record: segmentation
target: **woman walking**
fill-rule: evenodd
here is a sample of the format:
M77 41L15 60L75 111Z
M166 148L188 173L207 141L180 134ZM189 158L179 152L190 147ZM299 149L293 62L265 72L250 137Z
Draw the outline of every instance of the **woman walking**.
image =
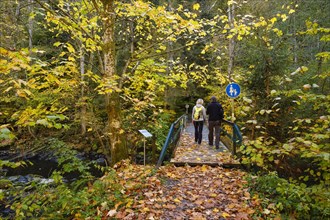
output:
M201 144L202 140L202 136L204 120L206 120L206 111L203 105L203 99L198 99L195 106L193 107L192 114L192 119L195 130L195 143Z

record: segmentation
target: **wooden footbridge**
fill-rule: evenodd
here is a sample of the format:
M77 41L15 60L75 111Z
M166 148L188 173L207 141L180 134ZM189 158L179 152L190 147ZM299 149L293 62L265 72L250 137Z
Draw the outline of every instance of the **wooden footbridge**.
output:
M157 167L161 166L165 162L169 162L179 166L186 165L194 166L199 165L219 166L228 167L239 167L240 165L239 161L236 157L236 147L240 145L242 141L242 136L236 124L225 120L222 124L220 137L221 141L219 150L214 148L216 147L208 145L208 128L204 125L203 134L203 139L201 145L194 143L194 128L192 124L187 121L187 116L183 115L174 122L171 126L165 143L162 149L157 165Z

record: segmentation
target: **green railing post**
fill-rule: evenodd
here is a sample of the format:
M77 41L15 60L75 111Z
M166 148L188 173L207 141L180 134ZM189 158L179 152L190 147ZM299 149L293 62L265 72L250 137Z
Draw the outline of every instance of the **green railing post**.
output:
M157 168L160 167L164 159L167 148L167 146L168 146L173 132L174 124L175 123L172 123L169 131L165 142L162 148L162 151L161 151L159 159L157 163Z
M178 140L180 139L183 128L185 128L187 115L182 115L182 116L178 118L175 122L171 124L170 129L167 136L166 140L162 148L159 159L156 166L158 169L162 164L166 154L166 152L170 144L174 141L178 139ZM176 127L176 126L179 122L181 124L175 133L174 130Z
M236 155L237 151L237 144L240 144L242 141L242 136L238 127L237 124L234 123L226 120L223 120L224 123L230 125L232 130L232 134L230 134L223 129L223 130L227 137L231 139L232 153L234 155Z
M233 144L233 155L236 155L236 134L234 125L232 126L233 136L232 140Z

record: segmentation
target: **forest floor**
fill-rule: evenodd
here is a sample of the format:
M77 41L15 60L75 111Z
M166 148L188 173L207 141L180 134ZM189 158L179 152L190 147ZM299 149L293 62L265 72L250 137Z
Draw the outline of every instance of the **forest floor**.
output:
M262 200L256 196L251 196L245 178L248 174L240 169L231 169L218 166L214 167L206 165L192 166L187 165L178 167L170 164L161 167L157 170L152 167L129 164L126 160L115 167L118 175L118 183L124 187L122 192L126 197L125 202L120 202L111 210L107 210L107 216L117 219L147 219L182 220L186 219L193 220L246 219L252 219L252 215L256 216L257 213L269 212L272 210L263 210L260 205ZM181 139L179 148L175 158L183 157L191 159L195 155L197 161L204 161L211 159L219 162L219 164L230 162L236 162L228 152L223 152L220 150L210 150L205 141L200 145L196 145L191 135L186 132ZM193 153L197 148L197 154ZM186 149L185 154L183 149Z

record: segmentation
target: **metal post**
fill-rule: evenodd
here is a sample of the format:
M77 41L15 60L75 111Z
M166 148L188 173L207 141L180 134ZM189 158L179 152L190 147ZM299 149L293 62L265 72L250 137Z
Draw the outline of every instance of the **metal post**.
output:
M145 144L146 140L144 137L144 167L146 164L146 149Z
M233 124L232 129L233 135L232 136L233 150L233 155L236 155L236 136L235 127Z
M234 99L231 99L232 109L232 122L236 121L235 120L234 109Z

